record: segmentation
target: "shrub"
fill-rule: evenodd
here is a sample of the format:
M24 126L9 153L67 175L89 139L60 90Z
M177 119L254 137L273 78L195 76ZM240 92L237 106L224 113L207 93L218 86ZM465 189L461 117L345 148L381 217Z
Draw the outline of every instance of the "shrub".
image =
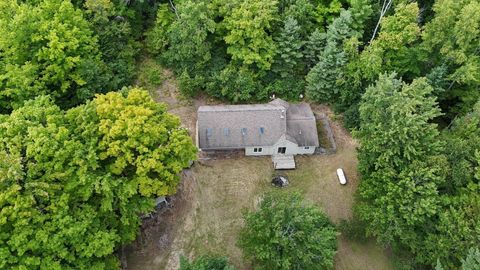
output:
M152 93L156 88L162 84L164 79L162 73L163 73L163 69L156 61L148 59L148 60L143 61L140 65L138 69L138 82L137 80L138 85Z
M228 263L228 259L226 257L214 256L201 256L196 259L192 262L188 261L188 259L182 256L180 259L180 270L234 270L235 268Z
M358 218L354 218L350 220L341 220L339 226L338 224L338 228L342 234L343 235L348 239L351 240L359 241L363 241L367 240L365 229L366 224L365 224L360 220Z

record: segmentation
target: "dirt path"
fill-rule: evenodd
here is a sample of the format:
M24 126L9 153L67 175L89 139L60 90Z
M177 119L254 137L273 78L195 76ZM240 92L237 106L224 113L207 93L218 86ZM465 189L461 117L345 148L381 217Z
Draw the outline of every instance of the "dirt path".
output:
M230 157L225 157L198 162L190 169L184 172L182 183L174 199L172 208L166 210L142 227L142 232L136 242L126 249L127 269L137 270L178 269L180 254L191 258L205 254L216 254L228 256L238 270L251 270L251 265L243 260L241 251L236 245L236 237L243 223L242 209L253 209L260 199L263 193L273 189L269 182L273 172L270 157L246 157L242 155L234 155ZM337 144L337 154L321 156L296 157L298 168L287 173L291 183L289 189L301 191L306 198L321 207L334 222L351 217L354 200L353 196L358 184L356 149L357 143L339 123L333 122L332 128ZM373 242L363 243L352 242L340 236L335 269L349 270L360 269L372 269L387 270L393 268L385 251ZM164 75L168 78L160 88L156 100L168 103L169 111L179 116L183 124L194 134L197 107L201 105L218 103L206 98L199 98L193 101L186 101L179 97L173 77L167 70ZM344 169L350 182L345 186L339 185L334 170L340 167ZM332 117L332 113L327 106L315 105L312 110Z

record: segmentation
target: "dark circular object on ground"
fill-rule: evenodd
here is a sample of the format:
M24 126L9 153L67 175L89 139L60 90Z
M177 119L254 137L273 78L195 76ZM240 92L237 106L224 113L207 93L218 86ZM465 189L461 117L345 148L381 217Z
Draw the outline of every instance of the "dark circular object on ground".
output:
M287 178L284 176L276 176L271 180L272 185L279 187L284 187L288 186L289 182Z

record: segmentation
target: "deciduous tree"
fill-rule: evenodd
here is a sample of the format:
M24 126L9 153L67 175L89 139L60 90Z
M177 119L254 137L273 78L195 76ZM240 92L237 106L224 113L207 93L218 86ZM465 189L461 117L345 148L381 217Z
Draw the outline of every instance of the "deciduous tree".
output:
M66 107L74 105L89 99L98 91L102 89L108 77L105 77L106 68L101 60L96 38L90 29L90 25L85 19L81 10L75 8L69 1L55 0L45 0L36 5L31 5L11 0L1 2L2 12L0 16L0 51L2 51L2 59L0 63L0 111L7 112L22 105L24 101L40 95L47 94L51 96L61 105Z
M173 194L178 181L178 174L194 157L195 149L186 131L180 127L179 120L166 112L165 106L155 103L144 90L132 89L128 94L114 93L99 96L93 101L64 112L47 97L40 97L26 103L24 107L15 110L0 123L0 201L0 269L118 269L119 263L113 252L120 245L134 240L140 221L140 214L153 210L154 196Z
M262 269L329 269L333 267L333 260L336 250L336 230L326 216L316 207L305 202L298 193L290 194L279 194L271 193L265 195L257 211L245 214L245 226L240 234L239 244L247 257L254 259L255 265Z
M269 70L276 53L276 45L271 36L268 32L272 29L274 22L278 19L277 6L278 2L275 0L248 0L243 1L226 16L223 23L227 33L224 38L225 41L228 46L227 51L232 57L233 60L237 60L244 65L254 65L260 69L265 70Z
M445 182L446 159L441 155L443 144L439 139L439 133L435 124L429 122L440 114L435 99L431 94L432 90L425 78L415 80L409 85L395 78L395 74L386 75L380 77L374 86L369 87L363 96L360 108L360 128L356 135L362 143L359 152L359 169L363 177L359 190L361 201L357 209L361 219L367 222L367 233L376 237L382 242L396 247L405 248L416 254L423 245L423 239L440 207L440 199L437 188Z

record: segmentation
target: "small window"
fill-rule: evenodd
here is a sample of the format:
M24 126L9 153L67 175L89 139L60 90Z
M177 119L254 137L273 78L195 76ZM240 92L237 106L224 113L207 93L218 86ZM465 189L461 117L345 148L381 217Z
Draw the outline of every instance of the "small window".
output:
M258 149L257 148L254 148L253 152L256 152L254 153L258 152Z
M207 137L211 137L212 135L212 131L213 133L212 128L207 128L206 131Z
M262 148L258 148L258 152L262 152L264 150Z
M305 150L307 150L311 148L307 146L308 147L304 147Z
M242 128L241 130L242 136L246 136L247 134L247 128Z
M261 148L254 148L253 151L255 153L261 153L263 150L263 148L259 147Z
M229 136L230 131L229 130L228 128L224 128L224 136Z
M260 127L259 130L260 134L262 134L262 136L265 132L265 131L264 127Z

